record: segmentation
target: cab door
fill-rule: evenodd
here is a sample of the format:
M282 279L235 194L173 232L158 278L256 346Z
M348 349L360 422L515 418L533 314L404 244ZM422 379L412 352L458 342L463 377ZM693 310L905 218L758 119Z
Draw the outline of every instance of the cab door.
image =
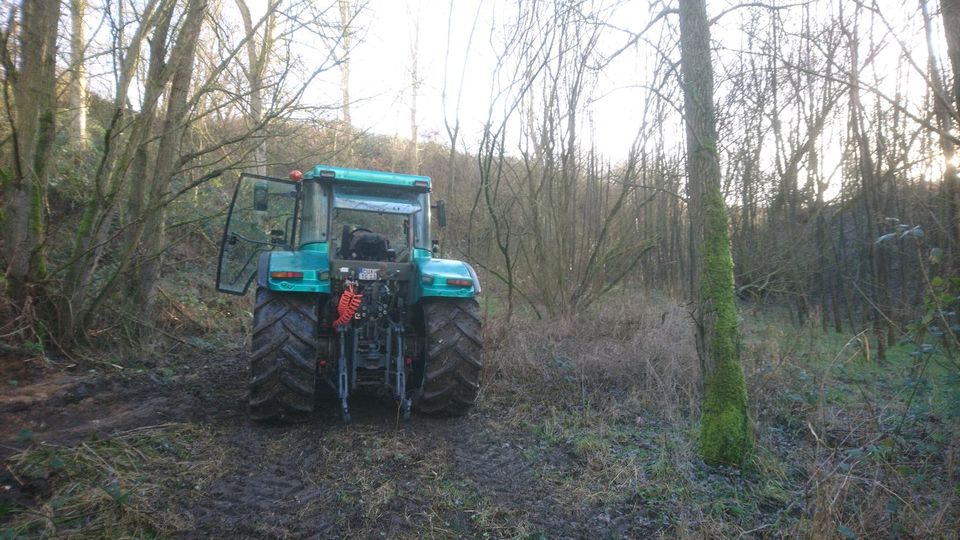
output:
M217 277L217 291L240 295L245 294L256 273L259 256L263 253L276 249L293 250L298 219L300 183L293 181L244 173L238 180L228 214L220 249Z

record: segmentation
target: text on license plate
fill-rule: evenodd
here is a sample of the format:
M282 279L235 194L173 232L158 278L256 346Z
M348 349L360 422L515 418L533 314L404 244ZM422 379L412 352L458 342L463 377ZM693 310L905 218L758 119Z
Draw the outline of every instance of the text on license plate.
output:
M360 267L362 268L358 268L358 280L378 280L378 268L364 268Z

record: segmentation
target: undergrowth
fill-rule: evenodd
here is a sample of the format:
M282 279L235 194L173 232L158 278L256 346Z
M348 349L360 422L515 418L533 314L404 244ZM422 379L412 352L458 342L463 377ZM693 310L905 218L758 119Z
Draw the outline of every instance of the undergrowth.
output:
M579 321L515 322L507 332L493 324L490 333L503 337L494 344L482 404L487 414L506 414L508 423L524 426L548 448L558 448L578 465L576 475L543 473L574 501L592 501L646 516L648 528L666 536L736 536L742 534L813 537L955 537L960 520L957 460L957 374L931 368L921 379L907 350L891 349L886 364L871 356L863 335L826 334L814 327L797 327L774 312L747 310L741 318L741 347L757 441L756 453L743 471L705 466L699 459L696 438L700 396L699 375L689 316L684 307L641 295L589 313Z
M105 438L91 437L75 446L37 444L14 456L7 466L14 482L31 487L39 504L24 508L12 501L0 510L0 518L13 517L12 521L0 529L0 538L36 537L59 538L83 537L114 538L128 537L153 538L189 530L191 523L183 505L198 490L215 478L224 456L224 450L211 444L210 434L198 427L187 424L170 424L134 429ZM175 492L180 504L174 504L171 496ZM29 433L23 432L21 438L29 438Z

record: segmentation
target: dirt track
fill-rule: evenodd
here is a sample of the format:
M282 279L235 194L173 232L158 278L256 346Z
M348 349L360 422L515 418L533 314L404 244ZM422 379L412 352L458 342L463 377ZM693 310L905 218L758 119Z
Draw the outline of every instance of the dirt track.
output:
M529 536L566 537L645 536L658 528L643 505L627 496L616 507L563 496L551 479L575 476L583 465L556 448L545 446L528 432L508 431L482 407L468 418L448 420L417 417L408 422L398 421L391 403L355 400L352 425L342 425L335 416L335 403L320 403L321 413L308 425L284 427L258 425L247 420L244 358L235 356L214 356L177 368L177 375L155 371L129 376L49 370L40 377L34 367L4 374L0 398L0 457L8 460L17 450L45 445L70 448L94 437L101 440L142 428L163 431L188 424L209 436L201 453L212 466L197 482L166 482L164 489L152 494L149 508L174 508L180 520L157 532L162 536L244 538L359 537L480 537ZM42 504L50 491L48 479L16 476L8 465L0 474L0 484L8 486L0 495L8 507L27 508ZM188 470L198 465L188 456L176 465L189 477ZM14 513L0 517L0 532L11 521ZM33 434L30 441L17 440L25 428Z

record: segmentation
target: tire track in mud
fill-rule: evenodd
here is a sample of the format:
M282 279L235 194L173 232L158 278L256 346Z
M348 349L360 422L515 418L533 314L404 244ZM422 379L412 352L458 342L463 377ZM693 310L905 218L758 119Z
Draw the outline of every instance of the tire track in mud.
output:
M309 448L294 449L279 455L271 455L263 436L264 431L241 429L229 437L233 450L230 457L234 466L210 486L191 510L195 520L195 530L184 537L189 538L204 538L212 536L223 536L237 538L290 537L336 537L335 522L323 515L323 509L330 508L336 501L336 493L310 481L307 470L318 461L310 456Z
M202 423L217 423L243 414L244 379L246 374L237 355L204 357L190 364L178 366L181 375L173 378L163 375L157 369L128 375L129 371L105 373L94 371L49 369L28 384L8 387L0 400L0 460L25 447L16 440L21 429L31 430L33 442L61 445L73 445L94 433L104 437L123 430L173 422Z
M464 483L496 508L527 521L547 512L541 528L548 530L564 529L566 519L539 481L517 446L505 446L482 428L482 419L440 420L416 417L409 422L393 422L386 419L392 412L374 401L354 406L354 423L343 426L335 416L335 404L315 422L304 426L276 427L240 421L226 428L223 445L230 447L230 469L203 491L194 507L185 509L193 514L196 528L184 537L199 538L214 534L240 538L313 538L369 536L416 538L430 530L445 537L476 537L484 532L475 529L469 517L470 508L452 508L446 484Z
M525 433L513 432L499 432L489 426L471 425L471 437L447 437L452 450L453 470L472 483L478 494L488 499L500 509L515 516L513 520L526 526L528 535L544 534L551 538L585 538L598 536L598 529L582 526L583 516L590 509L585 505L573 509L554 492L555 488L545 481L542 475L543 471L566 471L576 466L563 452L539 447L534 439Z

